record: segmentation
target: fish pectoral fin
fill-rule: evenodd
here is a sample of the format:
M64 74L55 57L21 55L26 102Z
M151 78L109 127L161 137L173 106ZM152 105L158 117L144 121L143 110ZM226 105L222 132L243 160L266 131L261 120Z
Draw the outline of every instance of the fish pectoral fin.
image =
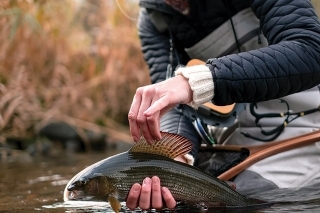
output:
M114 194L110 194L108 197L108 201L110 204L112 209L117 213L119 213L121 209L121 205L117 198L116 198Z

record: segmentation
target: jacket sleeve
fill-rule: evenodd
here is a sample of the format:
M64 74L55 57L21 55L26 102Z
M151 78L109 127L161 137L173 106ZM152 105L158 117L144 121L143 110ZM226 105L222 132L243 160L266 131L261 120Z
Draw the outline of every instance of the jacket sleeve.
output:
M260 20L260 26L269 43L268 47L260 49L208 60L207 64L212 72L215 88L213 102L218 105L224 105L236 102L251 102L264 101L281 97L308 89L320 83L320 24L314 8L309 0L253 0L251 6L253 11Z
M142 8L140 11L140 15L138 25L138 29L141 42L142 50L145 60L149 67L151 80L153 84L165 80L166 76L166 71L169 60L170 44L168 35L159 32L152 23L146 10ZM190 154L195 156L198 151L201 142L201 138L196 131L190 120L175 108L162 117L160 123L160 130L168 132L177 134L187 138L193 143L193 149ZM176 62L175 57L173 60L175 64Z

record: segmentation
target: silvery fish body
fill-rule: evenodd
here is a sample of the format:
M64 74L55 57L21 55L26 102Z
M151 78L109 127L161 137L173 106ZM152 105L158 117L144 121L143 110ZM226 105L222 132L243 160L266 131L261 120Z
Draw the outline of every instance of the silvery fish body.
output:
M150 146L143 142L126 152L107 158L96 163L85 169L73 178L66 187L64 195L64 200L90 200L88 199L109 201L115 210L118 208L117 201L125 201L129 191L134 183L141 183L145 177L159 176L161 184L169 189L175 199L187 203L211 203L216 202L230 206L246 206L252 204L252 200L240 194L233 189L225 182L193 166L173 160L174 157L183 153L190 151L190 145L184 140L183 147L178 150L180 146L176 140L171 140L171 143L158 143L154 146L153 151L150 151ZM172 134L167 133L163 133L162 138L172 139ZM174 155L172 155L172 150L175 150ZM179 137L178 142L182 140Z

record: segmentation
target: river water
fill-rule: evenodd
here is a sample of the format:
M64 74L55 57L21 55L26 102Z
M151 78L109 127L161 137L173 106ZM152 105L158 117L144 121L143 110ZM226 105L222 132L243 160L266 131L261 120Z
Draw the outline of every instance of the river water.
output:
M126 148L102 153L76 154L65 153L61 152L50 157L31 157L26 154L20 154L16 156L7 158L4 160L0 160L0 212L18 212L31 213L29 212L50 213L60 212L71 213L78 213L113 212L107 203L99 202L73 202L63 203L63 191L68 181L77 173L86 167L109 156L126 150ZM263 191L249 196L276 203L275 205L256 208L242 209L211 209L204 211L209 213L214 212L255 212L264 213L287 212L320 212L320 186L312 186L308 187L295 189L280 189L269 191ZM196 212L196 210L188 208L181 207L174 212ZM124 208L124 212L129 212Z

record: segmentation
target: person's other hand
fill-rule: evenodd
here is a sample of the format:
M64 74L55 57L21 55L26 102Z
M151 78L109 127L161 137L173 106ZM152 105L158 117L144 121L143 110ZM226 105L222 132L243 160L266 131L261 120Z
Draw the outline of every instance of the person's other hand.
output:
M129 209L133 210L139 206L142 210L146 210L151 208L156 209L161 209L165 207L171 209L175 208L176 204L176 202L171 193L166 187L161 187L160 183L160 179L156 176L155 176L150 179L149 177L145 178L141 186L139 183L134 184L129 192L128 196L126 200L126 205Z
M191 88L187 79L180 75L159 83L138 88L134 96L130 110L128 116L130 127L130 131L133 138L136 143L140 137L140 130L148 143L152 145L155 140L161 140L160 127L160 117L178 104L186 104L192 102L192 92Z

